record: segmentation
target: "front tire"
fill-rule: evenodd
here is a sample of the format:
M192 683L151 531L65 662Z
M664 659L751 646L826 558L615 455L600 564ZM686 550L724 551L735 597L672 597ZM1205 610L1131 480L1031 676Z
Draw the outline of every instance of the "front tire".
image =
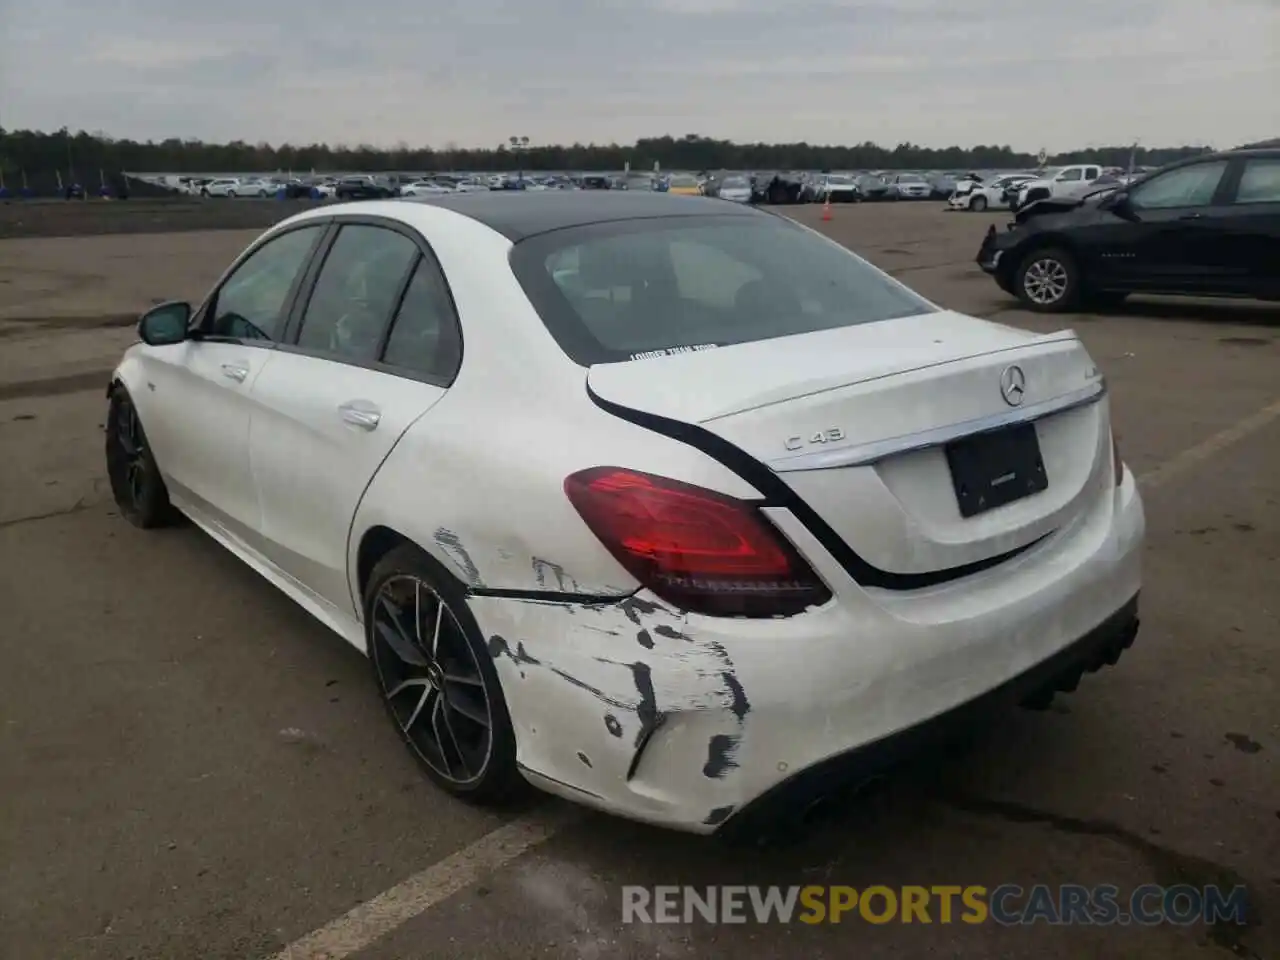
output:
M503 802L519 792L525 783L517 769L514 731L494 666L479 628L465 601L465 594L454 578L414 545L408 543L389 552L372 570L364 596L366 639L373 676L387 713L428 777L446 793L475 804Z
M1014 290L1019 299L1032 311L1044 313L1058 313L1068 311L1076 307L1080 299L1081 280L1078 265L1070 253L1060 248L1042 247L1027 254L1017 268L1014 279Z
M121 516L139 528L149 529L170 525L178 515L170 503L168 492L155 461L132 399L123 385L117 385L111 392L107 419L105 448L107 472L114 498Z
M988 201L984 194L972 198L970 205L970 209L976 212L985 212L988 207Z

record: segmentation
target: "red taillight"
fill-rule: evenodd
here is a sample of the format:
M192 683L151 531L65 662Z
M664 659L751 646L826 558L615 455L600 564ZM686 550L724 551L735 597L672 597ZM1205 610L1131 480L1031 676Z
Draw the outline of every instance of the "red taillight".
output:
M1115 484L1117 487L1122 484L1124 472L1124 467L1117 440L1113 432L1112 436L1113 468Z
M597 467L571 475L564 482L566 495L595 535L634 577L656 594L687 611L712 615L764 617L794 614L830 598L830 592L802 558L753 504L678 481L615 467Z

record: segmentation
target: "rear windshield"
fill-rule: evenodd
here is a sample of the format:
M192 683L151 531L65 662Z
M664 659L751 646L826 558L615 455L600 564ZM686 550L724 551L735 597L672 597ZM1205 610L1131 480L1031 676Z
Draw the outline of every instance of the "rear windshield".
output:
M553 336L572 360L585 366L693 351L933 312L936 308L837 244L780 216L757 215L732 217L698 216L622 221L552 231L516 243L511 255L512 269Z

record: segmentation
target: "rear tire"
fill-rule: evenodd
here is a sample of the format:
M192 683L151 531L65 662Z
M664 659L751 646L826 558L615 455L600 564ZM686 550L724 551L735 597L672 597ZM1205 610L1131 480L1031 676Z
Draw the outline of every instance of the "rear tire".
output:
M179 515L170 503L169 496L129 393L121 384L111 390L107 420L105 448L107 471L114 498L121 516L140 529L151 529L172 524Z
M478 625L456 580L414 544L405 544L390 551L372 570L363 597L367 649L374 679L384 706L402 739L429 778L444 791L469 803L489 805L513 799L528 787L517 767L514 730L495 668Z
M1042 247L1029 252L1020 263L1014 275L1014 291L1024 305L1035 312L1058 313L1069 311L1077 306L1080 299L1081 281L1079 269L1073 256L1062 248Z

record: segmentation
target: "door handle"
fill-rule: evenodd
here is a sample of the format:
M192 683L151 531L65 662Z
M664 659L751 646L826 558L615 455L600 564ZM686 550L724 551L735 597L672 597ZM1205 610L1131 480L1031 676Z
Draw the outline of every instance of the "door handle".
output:
M244 382L250 372L247 367L234 364L222 364L221 368L223 376L237 382Z
M373 405L356 401L341 404L338 409L344 422L368 431L376 429L381 419L381 412Z

